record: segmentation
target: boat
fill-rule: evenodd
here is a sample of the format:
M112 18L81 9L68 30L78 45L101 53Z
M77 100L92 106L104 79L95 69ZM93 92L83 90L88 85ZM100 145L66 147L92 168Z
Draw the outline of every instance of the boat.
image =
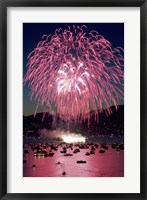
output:
M73 153L77 153L81 151L79 149L75 149L73 152Z
M36 166L36 164L33 164L32 167L35 168Z
M28 150L24 150L24 154L28 154L30 152Z
M102 149L98 152L100 153L104 153L106 151Z
M80 164L86 163L86 161L80 160L78 160L77 163Z
M93 147L92 145L91 150L94 151L95 149L94 145Z
M95 144L95 148L98 148L100 146L97 144Z
M92 150L91 149L90 154L95 154L95 152L96 151Z
M66 154L63 155L65 156L72 156L74 155L70 153L66 153Z
M64 153L64 155L67 151L67 150L64 146L61 152L60 150L60 153Z
M120 151L120 149L118 148L115 150Z
M79 148L82 149L88 149L88 146L83 144L84 145L79 145Z
M88 156L91 154L88 152L86 152L85 155Z
M66 172L64 171L63 170L62 175L66 175Z
M102 148L107 149L108 149L107 143L106 145L104 142L101 146Z
M62 163L58 161L56 164L60 164Z
M48 152L50 153L47 153L43 156L47 157L51 157L55 154L52 152Z

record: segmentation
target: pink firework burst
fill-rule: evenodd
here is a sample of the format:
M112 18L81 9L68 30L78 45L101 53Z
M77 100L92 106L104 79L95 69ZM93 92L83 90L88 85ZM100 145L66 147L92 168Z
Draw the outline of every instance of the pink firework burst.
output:
M73 119L76 120L90 119L90 111L95 112L95 119L98 119L98 114L104 110L108 114L112 113L110 106L113 105L117 108L120 100L123 100L123 84L124 80L123 63L123 50L121 47L113 48L110 42L97 32L93 30L87 33L85 24L82 26L76 26L68 27L67 30L56 29L54 35L43 35L42 39L28 57L27 72L24 78L24 83L29 82L30 94L30 98L37 100L37 107L40 105L45 106L48 112L53 112L56 106L56 112L61 117L67 121Z

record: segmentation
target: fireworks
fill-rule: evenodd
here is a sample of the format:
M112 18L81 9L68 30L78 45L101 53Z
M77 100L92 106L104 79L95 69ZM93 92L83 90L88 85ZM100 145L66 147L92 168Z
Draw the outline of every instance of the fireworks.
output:
M86 138L80 135L72 134L68 135L62 135L62 137L60 138L62 138L64 142L69 143L75 143L80 142L85 143L86 139Z
M62 118L67 121L74 120L84 120L90 117L90 112L93 111L95 115L95 119L98 119L98 114L103 111L103 108L106 108L107 115L111 113L110 105L114 105L116 109L121 99L123 101L123 84L124 80L123 65L123 50L121 47L113 48L110 42L94 30L87 32L86 25L81 26L76 26L68 27L67 30L56 29L54 35L43 35L42 39L28 57L27 72L24 78L24 84L28 81L30 90L30 99L38 100L36 111L39 105L44 106L49 113L56 113Z

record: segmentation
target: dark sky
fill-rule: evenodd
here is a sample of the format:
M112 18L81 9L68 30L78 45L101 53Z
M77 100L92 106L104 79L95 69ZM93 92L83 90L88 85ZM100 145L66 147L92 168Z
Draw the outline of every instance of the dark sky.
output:
M77 25L84 25L81 23L33 23L24 23L23 26L23 77L26 72L27 57L29 54L36 46L41 39L44 34L54 34L55 29L60 28L60 27L63 29L67 29L68 26ZM122 23L84 23L87 27L87 28L86 32L90 32L91 30L95 30L112 44L112 48L120 46L120 47L124 48L124 24ZM34 113L36 106L36 102L34 101L30 101L29 97L29 93L30 91L27 84L23 87L23 114L25 115L29 115ZM41 106L38 110L40 113L42 110ZM121 105L124 102L120 102Z

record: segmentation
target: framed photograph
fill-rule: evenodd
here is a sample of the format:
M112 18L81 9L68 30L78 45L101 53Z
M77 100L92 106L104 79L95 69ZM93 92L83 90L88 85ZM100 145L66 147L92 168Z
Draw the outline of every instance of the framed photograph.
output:
M34 0L30 1L25 0L19 1L0 1L0 55L1 61L0 70L0 104L1 108L0 125L1 130L0 139L1 143L0 147L1 199L84 199L147 199L146 188L146 133L146 108L145 103L147 99L146 90L146 20L147 2L138 0L126 1L98 1L77 1L55 1L51 0L45 1Z

